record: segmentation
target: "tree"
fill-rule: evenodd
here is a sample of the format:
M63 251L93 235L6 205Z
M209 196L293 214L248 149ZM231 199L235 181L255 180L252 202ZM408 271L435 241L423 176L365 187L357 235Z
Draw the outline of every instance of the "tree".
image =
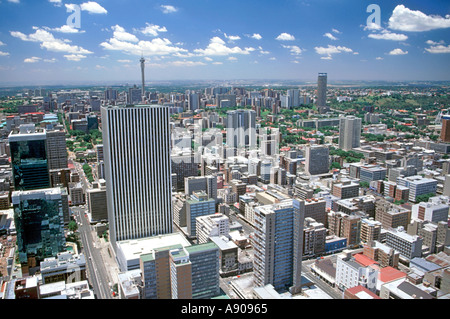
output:
M370 185L369 182L360 182L360 187L365 188L369 188Z
M435 193L427 193L429 194L425 194L417 196L416 197L416 203L424 202L428 202L429 198L435 196Z
M77 230L78 228L78 224L73 220L71 221L70 221L68 225L68 229L73 232Z
M340 163L336 162L332 162L330 168L331 169L341 169L341 167Z

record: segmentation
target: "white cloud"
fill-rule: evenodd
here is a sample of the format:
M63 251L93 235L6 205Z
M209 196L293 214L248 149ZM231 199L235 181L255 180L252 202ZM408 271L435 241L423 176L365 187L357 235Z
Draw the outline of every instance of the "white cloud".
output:
M393 33L385 29L383 30L382 30L380 34L376 34L374 33L368 35L369 38L371 38L379 40L387 40L400 41L404 41L408 39L408 36L401 34Z
M74 61L77 62L81 60L82 59L86 58L86 56L81 54L71 54L69 55L64 55L65 58L70 61Z
M49 2L54 4L55 6L60 7L62 5L62 1L60 0L49 0Z
M162 12L166 14L173 13L178 11L178 9L171 5L162 5L160 6L162 11Z
M265 50L260 46L257 48L259 49L261 54L270 54L270 52Z
M235 61L239 60L235 57L231 56L227 58L227 60L231 61Z
M169 64L170 65L184 67L184 66L191 67L198 66L202 66L207 65L203 62L197 61L174 61L167 64Z
M376 60L383 60L383 58L381 57L377 57Z
M339 40L337 38L330 33L326 33L322 36L327 37L332 40Z
M390 29L396 30L407 31L414 31L419 32L445 28L450 28L450 15L447 15L444 17L436 15L427 15L420 11L416 10L411 10L403 5L397 5L393 11L392 15L389 19L388 25Z
M295 37L293 35L286 33L281 33L276 39L276 40L285 41L291 41L295 40Z
M372 22L364 26L364 30L374 31L379 30L383 29L382 28L380 25Z
M262 38L263 37L259 34L255 33L252 35L248 37L258 40L261 40Z
M53 59L45 59L42 61L49 63L53 63L57 61L57 59L55 58L51 58Z
M225 33L224 34L225 38L226 38L231 42L236 41L242 39L238 36L228 35Z
M41 58L39 57L30 57L32 58L28 58L24 59L24 63L35 63L41 60Z
M0 42L0 46L2 46L7 45L1 41Z
M212 64L217 65L221 65L224 63L222 62L214 62Z
M332 60L332 57L331 56L327 56L325 57L321 57L322 60Z
M134 42L126 41L122 38L117 38L115 33L113 37L106 41L101 43L100 46L106 50L121 51L125 53L139 56L143 54L147 56L162 55L176 55L181 56L181 54L188 54L188 51L177 46L172 44L168 39L155 38L150 41L146 41L140 40ZM122 32L127 32L121 27L116 25L116 30L118 26Z
M100 5L96 2L90 1L86 2L81 4L81 10L86 11L93 14L107 14L107 10Z
M117 60L117 62L122 63L131 63L132 61L128 59L119 59L121 60Z
M334 54L338 54L343 52L348 53L354 52L353 51L353 50L349 48L342 46L327 45L329 46L327 47L315 47L315 51L320 55L324 55L328 56L327 58Z
M233 54L249 54L256 49L249 47L242 49L236 46L231 48L232 47L227 47L225 43L221 38L217 37L212 37L209 44L205 49L195 49L194 52L200 55L211 56L225 56Z
M332 31L333 32L337 34L340 34L343 33L338 30L333 28Z
M290 50L292 56L293 55L300 55L302 53L302 49L300 47L296 46L292 46L282 45L283 48L286 48Z
M403 51L402 49L398 48L395 49L389 52L389 55L404 55L408 54L408 51Z
M116 25L111 27L112 31L113 29L113 37L118 40L120 41L133 42L138 42L139 40L136 36L130 33L126 32L124 28L118 25Z
M76 45L67 44L72 41L65 39L58 39L54 37L51 33L45 30L39 28L33 27L36 31L32 34L26 35L21 32L17 31L10 31L11 36L18 38L24 41L36 42L40 42L41 48L45 48L49 51L76 54L91 54L92 52L81 47Z
M147 26L143 29L140 31L144 34L147 35L155 36L155 37L159 35L159 32L167 32L167 29L163 26L164 27L159 27L161 26L157 25L146 23Z
M8 0L8 2L13 3L20 3L20 0Z
M53 29L46 27L44 27L42 28L50 31L53 31L63 33L73 34L76 33L83 33L86 31L78 29L68 25L64 25L58 28L53 28Z
M450 53L450 45L445 45L445 41L435 42L431 40L426 41L426 43L431 46L429 48L425 48L426 51L433 54L443 54Z
M0 51L0 56L8 56L11 55L7 52Z

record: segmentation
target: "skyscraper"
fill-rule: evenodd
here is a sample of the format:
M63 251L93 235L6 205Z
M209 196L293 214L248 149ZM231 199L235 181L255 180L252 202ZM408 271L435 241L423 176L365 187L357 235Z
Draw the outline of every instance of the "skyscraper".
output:
M286 200L276 204L255 207L255 233L252 240L255 251L254 260L254 280L255 286L260 287L270 284L277 290L285 290L290 289L292 293L296 293L300 292L301 265L302 261L303 232L304 214L304 201L292 200Z
M55 130L50 130L46 132L46 142L47 152L48 166L49 170L67 168L68 166L68 155L67 153L65 131L62 129L53 129Z
M325 113L330 109L328 109L326 104L327 88L327 73L319 73L318 76L318 80L317 101L317 106L319 113Z
M236 110L232 111L227 111L227 138L226 142L227 146L235 148L252 148L256 147L256 112L253 110Z
M12 131L9 136L9 140L11 153L11 160L13 175L14 186L15 190L27 190L47 188L51 187L50 180L46 147L46 142L47 138L45 129L36 129L34 124L27 124L19 126L19 131Z
M145 60L142 56L140 60L141 69L142 87L141 92L142 102L144 102L145 98L145 71L144 73L145 65Z
M329 151L328 146L318 145L312 145L305 147L305 155L306 159L305 164L305 170L307 174L312 175L324 174L329 172Z
M48 188L46 189L19 191L14 191L11 196L14 209L14 219L17 232L17 244L19 255L19 259L22 264L22 271L28 274L28 267L34 267L39 265L39 262L48 257L56 257L57 253L61 252L65 250L64 224L63 215L63 202L62 193L60 188Z
M103 136L105 171L105 175L107 190L107 204L111 243L115 246L116 241L148 237L172 232L171 173L170 146L169 107L155 105L149 106L143 105L127 106L112 106L102 107L101 111L103 127Z
M362 120L354 116L347 116L345 117L340 117L339 134L339 148L345 150L350 150L360 146L361 130L361 126Z
M450 115L443 115L441 120L442 122L442 128L440 137L443 142L450 142Z

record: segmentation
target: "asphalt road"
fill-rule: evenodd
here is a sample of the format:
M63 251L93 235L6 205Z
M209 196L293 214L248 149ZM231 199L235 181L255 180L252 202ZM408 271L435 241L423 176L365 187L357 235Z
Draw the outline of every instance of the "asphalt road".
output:
M86 260L88 275L88 280L93 287L94 293L98 299L112 299L112 296L109 278L103 259L99 250L95 244L95 240L92 236L91 227L89 221L85 216L85 212L83 208L76 207L72 207L73 212L79 228L78 228L83 247L83 252L85 256Z

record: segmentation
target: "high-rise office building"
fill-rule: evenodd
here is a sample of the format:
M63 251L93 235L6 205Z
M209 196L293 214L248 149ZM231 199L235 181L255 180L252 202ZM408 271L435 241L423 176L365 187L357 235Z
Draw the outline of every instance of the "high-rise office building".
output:
M203 192L194 192L191 196L186 202L186 212L187 228L187 232L188 236L192 237L196 237L196 218L201 216L210 215L215 213L215 200L208 197L207 193Z
M329 157L329 150L328 146L318 145L313 145L305 147L305 170L307 174L311 175L315 175L324 174L328 173L330 168Z
M361 131L361 127L362 121L361 119L354 116L348 116L344 117L340 117L339 132L339 148L343 150L351 150L352 148L356 148L360 146Z
M29 190L47 188L51 187L46 147L47 139L46 131L43 129L37 129L34 124L26 124L20 126L18 131L12 131L9 136L9 140L11 155L11 162L13 174L14 190Z
M68 167L68 157L66 143L65 131L61 129L62 130L48 130L46 133L46 141L48 165L49 170L56 169L62 169Z
M189 246L178 249L174 249L170 251L170 267L171 283L172 299L209 299L220 295L219 278L219 247L212 242L202 244Z
M255 251L254 260L254 282L256 287L262 287L271 283L275 290L285 290L290 289L292 293L298 293L300 289L301 268L303 243L304 207L304 201L300 201L295 200L286 200L276 204L255 207L255 233L252 240Z
M109 102L112 102L117 100L118 96L118 91L116 89L108 88L104 91L104 99Z
M196 93L190 93L188 97L188 109L192 111L194 111L200 108L200 94Z
M287 96L289 96L288 108L300 106L300 90L298 89L290 89L288 90L287 91Z
M252 148L256 147L256 112L252 110L235 110L227 112L227 138L226 142L227 146L235 148Z
M17 234L17 244L19 255L19 259L22 264L22 271L28 273L28 268L39 266L39 262L49 257L56 257L57 253L64 251L65 245L63 203L62 193L60 188L46 188L48 189L14 191L11 196L14 209L14 218Z
M171 172L170 145L169 108L161 105L137 105L135 106L108 106L101 109L102 118L105 171L105 175L107 190L107 207L111 242L114 248L116 241L148 237L172 232Z
M443 142L450 142L450 115L443 115L441 119L442 123L442 128L440 137Z
M319 73L318 76L317 100L316 104L319 112L320 113L326 113L329 109L326 104L327 90L327 73Z
M131 88L130 87L128 91L127 102L129 104L136 104L141 103L142 97L141 98L142 90L140 89L135 85Z
M91 219L95 221L106 221L108 218L107 210L106 189L106 182L103 178L99 180L101 181L92 183L93 187L86 190L86 200L88 207L88 209L91 215Z

